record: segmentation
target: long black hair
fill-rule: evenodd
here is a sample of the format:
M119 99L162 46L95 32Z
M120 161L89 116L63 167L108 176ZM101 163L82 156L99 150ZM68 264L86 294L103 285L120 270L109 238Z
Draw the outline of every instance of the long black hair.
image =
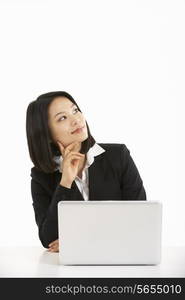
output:
M54 157L61 155L59 148L52 140L50 130L48 124L48 106L56 97L60 96L68 98L71 102L75 104L80 112L81 111L77 104L71 95L64 91L58 91L54 92L51 92L40 95L36 100L28 104L26 115L26 131L28 147L31 160L36 168L46 173L53 173L57 167L57 163L54 161ZM88 134L88 138L82 142L80 153L86 154L90 148L94 145L96 141L91 135L88 124L86 122Z

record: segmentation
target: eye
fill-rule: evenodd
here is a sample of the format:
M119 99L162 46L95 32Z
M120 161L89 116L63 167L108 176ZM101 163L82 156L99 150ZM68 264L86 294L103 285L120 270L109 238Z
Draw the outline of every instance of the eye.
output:
M78 108L75 108L75 111L78 111Z
M57 120L60 121L61 121L62 118L66 118L67 117L63 116Z
M57 120L60 121L63 119L61 118L65 118L67 117L63 116ZM74 111L78 112L79 111L78 108L75 108Z

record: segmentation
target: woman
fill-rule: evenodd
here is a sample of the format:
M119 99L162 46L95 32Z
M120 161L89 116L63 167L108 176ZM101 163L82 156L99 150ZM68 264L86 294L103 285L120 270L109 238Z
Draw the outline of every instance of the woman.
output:
M71 95L63 91L57 91L48 93L41 95L34 101L29 104L27 109L26 124L26 129L28 145L30 156L34 166L31 170L31 189L36 223L38 224L39 237L43 246L52 252L58 252L58 230L57 207L58 201L64 200L146 200L146 195L142 180L127 147L123 144L110 144L96 143L90 132L89 127L82 112Z

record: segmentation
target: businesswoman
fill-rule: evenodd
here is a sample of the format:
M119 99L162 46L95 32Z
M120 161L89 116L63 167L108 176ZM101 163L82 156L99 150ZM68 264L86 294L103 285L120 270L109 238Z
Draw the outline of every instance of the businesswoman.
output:
M31 169L31 184L32 202L40 240L43 246L52 252L58 252L59 248L58 239L57 203L62 200L82 200L86 201L95 200L146 200L146 195L142 180L135 164L125 144L97 143L91 134L89 127L82 112L71 95L63 91L44 93L28 105L26 116L26 130L28 146L30 157L34 165Z

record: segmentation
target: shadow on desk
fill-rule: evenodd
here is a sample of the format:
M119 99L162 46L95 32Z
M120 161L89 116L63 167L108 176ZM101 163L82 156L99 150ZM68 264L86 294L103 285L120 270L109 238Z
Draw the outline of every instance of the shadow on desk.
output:
M35 271L36 275L36 277L60 277L59 258L59 257L58 253L53 253L46 250L44 251L43 251L39 257L37 267Z
M59 253L55 252L52 252L54 253L47 251L49 250L47 250L43 251L43 252L39 258L39 263L41 264L54 265L58 266L59 264Z

